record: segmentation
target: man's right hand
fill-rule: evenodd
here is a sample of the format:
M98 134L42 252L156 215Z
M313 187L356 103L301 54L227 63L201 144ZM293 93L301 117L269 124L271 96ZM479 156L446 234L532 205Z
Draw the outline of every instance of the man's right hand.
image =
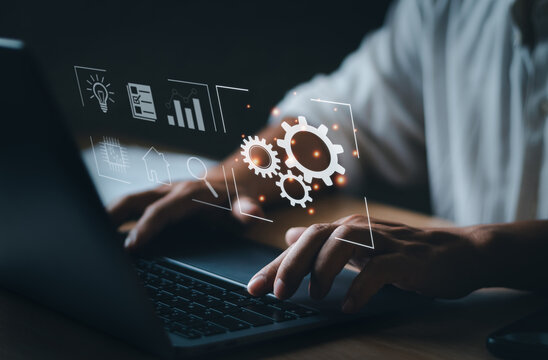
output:
M184 181L168 185L164 185L151 190L129 195L109 206L108 211L115 225L119 226L129 221L138 219L137 223L129 233L124 245L125 249L135 249L147 243L164 228L200 211L211 207L191 200L194 199L206 199L211 197L211 192L202 181ZM234 200L232 216L244 223L248 222L252 218L242 215L239 210L252 215L263 216L263 212L256 200L250 197L240 194L239 204ZM221 184L211 183L220 197L214 201L221 203L226 202L228 196L224 180Z

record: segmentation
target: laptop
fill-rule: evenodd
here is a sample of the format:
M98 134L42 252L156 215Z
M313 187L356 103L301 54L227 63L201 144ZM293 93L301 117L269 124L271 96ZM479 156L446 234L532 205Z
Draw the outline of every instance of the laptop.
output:
M270 294L262 297L253 297L246 292L246 284L253 274L278 255L280 250L248 241L227 233L196 231L189 226L176 234L182 247L167 254L144 257L132 257L123 250L122 237L112 225L81 159L79 150L72 139L32 57L21 41L0 39L0 105L3 129L0 144L0 165L2 169L0 180L0 286L29 298L52 309L149 352L165 358L188 357L219 352L226 349L285 336L319 327L334 326L423 303L423 298L387 286L357 315L346 315L340 312L340 303L356 273L346 270L339 275L328 297L321 301L312 301L307 294L307 278L289 301L280 301Z

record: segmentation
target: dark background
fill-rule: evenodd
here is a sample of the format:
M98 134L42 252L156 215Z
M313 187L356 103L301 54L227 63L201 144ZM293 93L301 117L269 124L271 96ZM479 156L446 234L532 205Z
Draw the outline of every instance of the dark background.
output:
M27 42L37 58L59 104L80 144L86 147L89 136L117 136L124 144L145 142L220 158L224 157L241 143L241 134L251 134L264 125L272 109L291 88L318 73L329 73L337 68L345 56L357 48L365 35L382 25L391 1L333 1L329 2L265 1L88 1L9 1L3 0L0 13L0 37L20 38ZM132 118L125 86L128 81L152 85L157 112L168 92L167 78L207 83L210 88L217 125L221 125L214 84L219 84L251 89L249 93L225 93L222 103L228 132L204 133L168 126L163 113L158 112L158 121L153 123ZM97 108L82 107L74 72L74 65L107 69L110 81L116 89L116 103L107 114L102 114ZM367 193L374 199L429 212L428 187L393 189L382 180L369 177ZM244 109L249 103L252 109Z
M364 35L382 24L389 1L296 2L292 1L102 1L4 1L0 13L0 36L24 39L38 58L60 105L77 137L86 138L90 135L113 135L127 140L140 140L179 147L183 144L197 151L220 157L236 147L242 133L250 134L264 125L270 111L289 89L318 73L334 71L347 54L357 48ZM168 126L161 114L156 124L132 119L124 86L129 81L146 84L165 84L167 77L206 83L210 86L214 111L220 126L220 117L214 89L215 84L249 88L249 94L234 94L236 107L248 103L253 106L245 112L225 114L227 134L219 132L214 138ZM74 73L73 65L107 69L109 79L116 88L116 104L108 115L82 108ZM223 103L229 108L231 93ZM156 107L164 100L156 98ZM154 96L158 87L152 86Z

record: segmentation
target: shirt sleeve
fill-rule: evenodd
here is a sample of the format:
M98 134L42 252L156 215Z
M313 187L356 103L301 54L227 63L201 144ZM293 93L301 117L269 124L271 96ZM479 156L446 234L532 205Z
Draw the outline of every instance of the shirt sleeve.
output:
M328 75L321 74L289 91L277 107L276 115L271 116L270 123L278 122L285 117L305 116L309 124L316 126L323 124L329 128L328 136L334 144L342 144L344 151L339 160L348 173L349 186L363 188L368 170L395 185L419 183L426 180L426 163L422 95L420 51L424 16L426 1L404 0L395 5L391 10L383 27L365 38L359 48L346 58L338 70ZM310 99L318 99L343 103L348 105L319 102Z

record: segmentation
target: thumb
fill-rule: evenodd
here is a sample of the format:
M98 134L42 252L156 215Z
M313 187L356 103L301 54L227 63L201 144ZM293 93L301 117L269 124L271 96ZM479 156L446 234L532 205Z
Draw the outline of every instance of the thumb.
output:
M250 197L245 196L241 196L238 200L234 201L232 210L234 217L244 224L247 224L253 221L254 219L248 215L264 217L264 212L261 207L256 200Z

